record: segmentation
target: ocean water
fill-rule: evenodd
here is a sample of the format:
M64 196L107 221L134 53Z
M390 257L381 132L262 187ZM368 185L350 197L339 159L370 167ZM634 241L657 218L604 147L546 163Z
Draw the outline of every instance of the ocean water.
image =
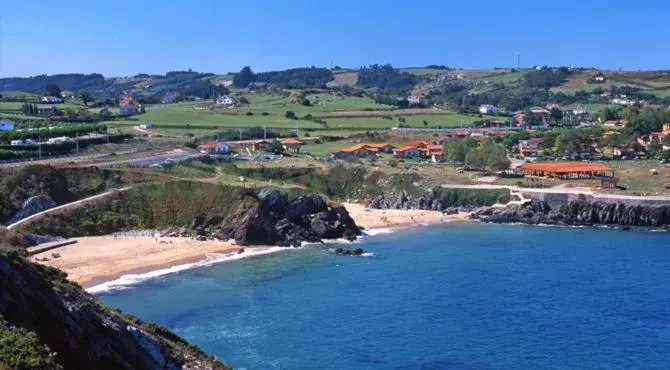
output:
M367 257L335 256L322 245L223 263L155 278L126 290L101 294L101 300L145 319L163 324L235 368L262 369L670 369L670 234L661 232L475 224L440 225L367 237L357 245L375 254Z

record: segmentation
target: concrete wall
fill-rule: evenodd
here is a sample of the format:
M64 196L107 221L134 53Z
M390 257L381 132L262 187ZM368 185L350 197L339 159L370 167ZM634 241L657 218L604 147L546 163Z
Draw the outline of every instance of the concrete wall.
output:
M581 202L607 204L624 204L630 206L670 206L670 198L664 197L645 197L625 196L601 194L587 194L572 192L567 192L563 193L553 191L551 192L533 190L522 190L523 197L536 199L544 201L551 207L560 206L572 202Z

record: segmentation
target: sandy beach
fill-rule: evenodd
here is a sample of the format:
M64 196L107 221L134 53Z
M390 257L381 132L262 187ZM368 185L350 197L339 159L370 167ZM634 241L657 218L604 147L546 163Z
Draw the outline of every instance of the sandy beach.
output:
M357 203L343 203L343 204L357 224L367 229L374 228L397 227L407 227L429 223L436 223L452 221L464 221L469 219L469 213L462 213L451 215L446 215L438 211L414 210L384 209L371 209Z
M77 243L40 253L31 257L33 261L58 268L68 273L69 279L86 287L116 279L126 274L147 272L178 265L202 261L211 253L236 253L242 248L231 241L200 241L190 238L134 236L120 234L116 237L112 235L102 236L73 238ZM343 203L358 225L365 228L410 227L430 223L436 223L468 219L468 214L444 215L438 211L382 209L370 209L360 204L352 203ZM269 246L243 247L248 250L260 251L269 249ZM54 253L60 256L55 258Z
M103 236L72 238L78 243L51 250L32 256L31 260L50 266L56 267L68 273L68 279L87 287L98 283L115 279L125 274L151 271L162 268L204 260L211 253L233 253L239 251L241 247L236 245L231 241L199 241L189 238L156 238L148 236L109 236ZM266 249L270 247L257 246L253 249ZM54 253L60 254L58 258L53 257Z

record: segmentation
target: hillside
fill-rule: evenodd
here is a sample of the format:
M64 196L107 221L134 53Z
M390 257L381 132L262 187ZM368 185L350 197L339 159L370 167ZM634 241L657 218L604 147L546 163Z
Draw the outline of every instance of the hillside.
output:
M58 270L30 263L14 251L5 250L0 247L0 283L3 287L0 291L0 368L29 369L171 369L187 368L208 369L227 369L224 365L163 327L143 322L136 318L111 309L77 286L66 281L66 274Z

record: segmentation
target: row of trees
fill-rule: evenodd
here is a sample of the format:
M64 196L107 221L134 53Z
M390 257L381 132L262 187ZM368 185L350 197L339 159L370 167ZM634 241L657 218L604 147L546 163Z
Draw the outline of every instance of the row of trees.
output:
M359 68L358 75L357 85L366 88L376 88L383 92L394 93L405 93L413 88L420 78L412 74L394 69L390 64L382 65L375 64L366 67Z
M250 83L261 82L286 88L298 88L321 87L333 79L333 72L326 68L318 68L313 66L308 68L297 68L280 71L263 72L257 74L253 72L249 66L246 66L238 73L233 77L233 85L238 88L246 88Z

